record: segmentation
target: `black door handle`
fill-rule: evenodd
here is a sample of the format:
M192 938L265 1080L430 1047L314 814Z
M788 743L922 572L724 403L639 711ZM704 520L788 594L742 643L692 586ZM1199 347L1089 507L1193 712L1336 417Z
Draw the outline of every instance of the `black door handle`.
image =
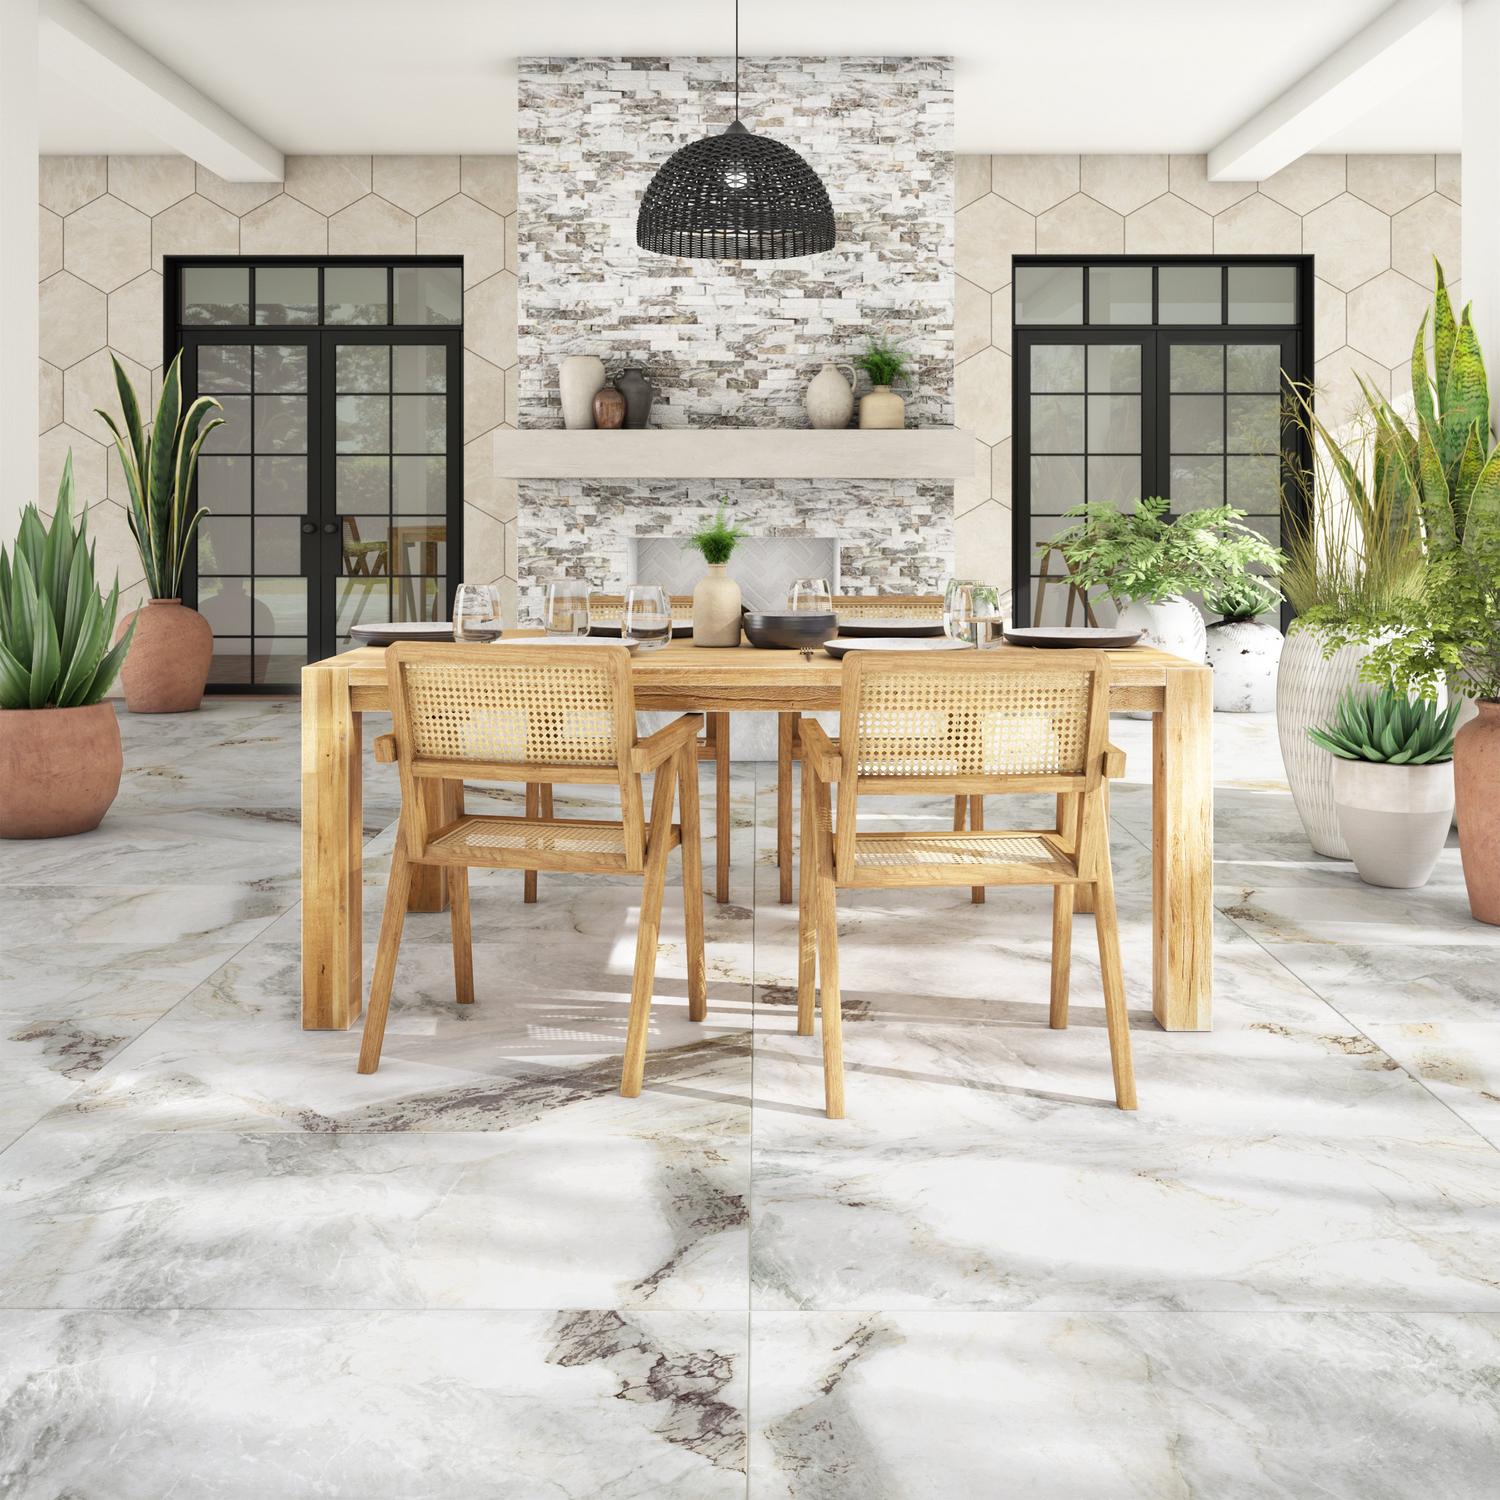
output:
M305 535L314 535L318 529L316 523L305 519L301 524L301 532Z
M338 522L326 522L323 526L324 533L328 535L336 535L341 529Z

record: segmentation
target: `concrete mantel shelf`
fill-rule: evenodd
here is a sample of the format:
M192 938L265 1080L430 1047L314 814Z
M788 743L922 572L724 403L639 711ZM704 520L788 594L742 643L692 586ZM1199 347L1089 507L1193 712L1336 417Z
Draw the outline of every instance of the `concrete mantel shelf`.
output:
M516 479L796 478L959 479L974 473L974 441L968 432L947 427L892 430L814 430L716 427L712 428L623 430L497 430L494 441L494 460L497 474Z

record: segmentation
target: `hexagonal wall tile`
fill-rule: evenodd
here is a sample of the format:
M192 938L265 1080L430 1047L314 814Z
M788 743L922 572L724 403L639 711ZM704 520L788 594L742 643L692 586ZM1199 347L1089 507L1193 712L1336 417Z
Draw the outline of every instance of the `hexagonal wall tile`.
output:
M1392 268L1427 287L1436 289L1434 257L1442 264L1445 280L1451 283L1461 276L1461 208L1447 197L1433 192L1395 215L1391 222Z
M1346 342L1346 294L1321 278L1315 278L1314 289L1314 349L1321 355L1330 354Z
M1349 293L1347 308L1348 342L1389 368L1410 357L1416 332L1430 303L1430 294L1427 288L1391 269Z
M464 445L464 489L465 499L499 521L513 520L517 512L518 487L516 481L497 477L495 473L494 431L489 431Z
M1435 190L1435 159L1433 155L1369 153L1348 156L1347 191L1392 216Z
M991 498L955 520L955 554L962 559L965 576L1010 590L1012 579L1011 540L1012 534L1012 517L1010 509Z
M1015 154L991 156L991 190L1029 213L1038 214L1061 203L1079 190L1080 160L1077 155L1037 155Z
M505 525L474 505L466 503L464 511L464 578L493 584L506 573L505 543Z
M150 268L150 221L145 215L116 198L107 195L95 199L67 217L64 227L64 267L106 293Z
M301 202L284 194L280 194L240 218L240 250L246 254L322 254L328 252L327 219Z
M1039 253L1081 254L1092 253L1121 253L1124 246L1124 220L1121 215L1083 194L1078 194L1038 216L1036 230L1036 247Z
M500 425L504 417L504 377L502 371L472 351L466 350L464 354L464 439L466 443L476 439L486 432Z
M108 163L108 181L110 194L152 217L195 191L195 164L190 158L179 155L110 156Z
M1125 246L1128 254L1186 254L1211 253L1213 248L1213 221L1210 215L1173 194L1165 194L1127 216L1125 223Z
M954 209L960 209L991 191L990 157L986 155L957 155L954 162Z
M138 549L123 506L106 498L90 507L88 513L88 530L96 550L96 582L107 592L118 575L121 591L118 620L123 621L129 611L144 604L143 570Z
M464 285L470 286L505 268L505 219L476 200L464 195L456 195L419 217L416 224L416 246L420 254L461 254L464 258Z
M1081 157L1080 191L1122 214L1130 214L1168 191L1168 156L1147 154L1087 155Z
M196 168L196 190L199 195L238 216L245 214L267 202L283 190L280 183L251 183L229 182L199 163Z
M517 206L517 159L514 155L504 156L462 156L460 164L460 190L493 211L505 215L515 213Z
M107 191L107 159L102 156L43 156L39 163L39 197L42 205L61 216L70 214Z
M39 250L38 273L39 279L46 278L62 268L62 235L63 221L61 217L45 207L39 207L38 242Z
M44 432L63 420L63 394L62 371L44 360L38 360L39 418L38 432Z
M478 353L491 364L501 368L516 364L517 282L512 272L500 272L469 290L465 297L464 343L466 347Z
M371 191L372 175L372 157L360 155L304 156L288 156L285 161L284 192L326 216L330 216L356 202Z
M1172 155L1169 159L1169 189L1176 196L1211 215L1221 212L1254 193L1257 186L1251 182L1212 182L1207 179L1207 155Z
M163 279L153 271L145 273L109 295L109 345L149 370L162 358L163 300Z
M972 439L973 460L971 473L955 478L953 490L953 507L955 516L962 514L990 498L991 448L977 437Z
M970 432L987 444L999 443L1011 433L1011 362L1009 356L992 347L981 351L956 365L954 378L955 424Z
M1316 274L1348 292L1389 267L1389 219L1377 209L1357 198L1346 194L1313 211L1303 220L1303 243L1306 250L1314 255Z
M518 427L519 388L520 368L518 363L514 362L504 370L505 384L505 426L512 428Z
M991 343L991 295L959 274L954 279L954 358L961 361Z
M505 262L507 269L519 272L518 233L519 213L511 213L505 217Z
M1259 190L1263 195L1301 215L1334 198L1345 189L1346 175L1345 159L1342 155L1310 154L1297 159L1259 184Z
M986 195L964 207L955 216L955 264L961 267L965 278L991 292L1012 280L1011 262L1014 255L1032 253L1036 247L1036 224L1030 214L995 195Z
M1006 353L1011 353L1013 325L1013 286L1007 286L994 293L991 299L991 343Z
M175 204L152 220L152 270L161 271L164 255L232 255L238 253L240 246L240 220L236 215L197 193Z
M373 160L373 191L398 207L414 215L422 213L460 191L460 158L456 156L375 156Z
M1334 432L1350 423L1363 401L1356 375L1364 377L1366 383L1381 394L1389 395L1389 373L1378 360L1350 345L1339 349L1317 361L1314 373L1315 405L1318 416Z
M88 436L60 422L41 435L39 444L38 504L51 515L67 454L72 451L75 498L80 506L90 505L104 498L106 490L105 449Z
M1297 214L1257 192L1214 217L1214 250L1218 253L1268 254L1297 252L1301 249L1302 223Z
M119 402L109 351L102 349L64 371L64 414L67 425L86 434L99 444L108 446L112 441L110 430L96 414L96 408L108 411L118 420ZM144 405L151 387L150 368L120 353L120 363L133 384L139 400Z
M58 368L64 369L104 346L107 339L107 299L103 292L63 270L40 283L39 327L41 355Z
M1435 160L1435 186L1437 191L1456 202L1461 202L1461 157L1457 154L1439 154Z
M1013 484L1012 461L1012 438L1007 438L991 448L991 496L1009 508L1012 501Z
M377 195L370 194L331 217L328 222L328 245L331 254L411 254L416 248L416 221L414 216Z

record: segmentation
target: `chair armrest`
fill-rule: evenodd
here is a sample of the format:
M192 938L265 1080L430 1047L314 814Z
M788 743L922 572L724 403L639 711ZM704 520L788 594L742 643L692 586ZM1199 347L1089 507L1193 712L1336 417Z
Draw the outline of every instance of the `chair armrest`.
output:
M386 733L377 736L373 743L374 758L378 763L389 764L397 762L398 758L397 742L394 734Z
M700 713L689 713L682 716L638 743L634 748L632 758L633 769L638 773L653 771L687 744L695 740L704 723L704 716Z
M838 783L841 767L841 757L838 747L815 720L804 718L799 727L803 757L811 766L816 776L827 784Z
M1116 779L1124 776L1126 767L1126 759L1125 752L1117 746L1107 743L1104 754L1104 773L1107 778Z

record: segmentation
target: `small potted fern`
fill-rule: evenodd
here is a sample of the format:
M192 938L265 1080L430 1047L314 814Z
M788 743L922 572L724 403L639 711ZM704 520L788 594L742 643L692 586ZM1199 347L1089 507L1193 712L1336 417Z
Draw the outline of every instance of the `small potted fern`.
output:
M701 553L707 565L707 574L693 589L693 642L696 647L735 647L741 643L742 597L738 583L727 576L727 564L736 546L746 535L744 529L726 519L727 496L722 501L714 518L689 537L689 545Z
M892 385L907 375L907 357L893 342L873 338L865 350L853 363L870 378L872 390L860 399L858 425L862 429L900 429L905 427L905 401L891 390Z
M1372 885L1397 888L1420 887L1429 879L1449 833L1454 805L1453 745L1459 702L1440 711L1430 699L1412 700L1388 685L1371 692L1351 688L1344 696L1332 721L1308 730L1308 738L1334 756L1331 786L1338 827L1361 879Z

